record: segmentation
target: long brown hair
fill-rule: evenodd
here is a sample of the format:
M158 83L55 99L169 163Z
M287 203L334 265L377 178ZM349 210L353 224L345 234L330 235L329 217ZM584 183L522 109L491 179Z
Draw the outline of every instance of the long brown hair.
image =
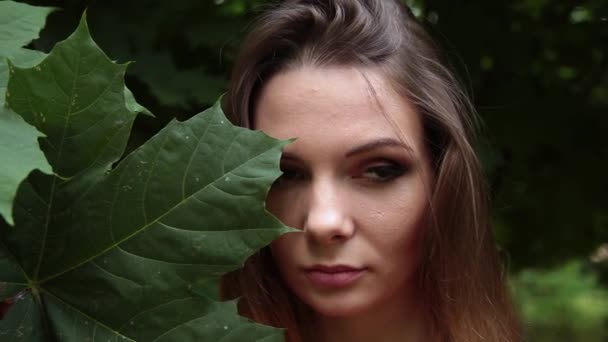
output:
M440 340L462 342L487 341L521 341L520 328L506 283L506 275L500 263L490 223L487 194L479 161L473 148L475 121L474 110L458 83L442 61L435 44L406 6L395 0L287 0L263 14L254 25L242 46L241 52L235 64L225 104L226 112L236 124L251 128L253 110L260 89L276 73L300 66L354 65L379 69L397 92L409 100L420 116L425 132L425 142L433 163L434 181L430 190L430 220L423 234L423 253L418 271L419 289L429 307ZM291 342L302 341L305 337L307 322L310 312L287 288L281 279L269 251L265 248L250 258L244 268L223 276L221 290L224 299L240 297L239 309L242 314L264 324L287 328L286 338Z

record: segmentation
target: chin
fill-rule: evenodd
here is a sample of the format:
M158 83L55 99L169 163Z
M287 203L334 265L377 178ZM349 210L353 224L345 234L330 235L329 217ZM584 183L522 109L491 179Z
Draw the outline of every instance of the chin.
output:
M370 297L364 296L367 298L352 296L355 294L345 295L337 293L333 295L321 296L315 298L305 297L299 297L304 298L304 302L315 312L320 315L328 317L347 317L356 315L364 312L374 307Z
M318 314L327 317L339 318L344 317L348 317L356 315L356 314L360 312L358 310L354 310L351 308L346 307L344 308L338 308L334 307L328 308L314 308L313 306L313 310Z

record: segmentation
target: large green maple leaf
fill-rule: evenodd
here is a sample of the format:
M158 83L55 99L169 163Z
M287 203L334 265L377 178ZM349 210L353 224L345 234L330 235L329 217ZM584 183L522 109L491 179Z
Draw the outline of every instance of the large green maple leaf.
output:
M259 132L233 126L224 116L219 104L185 122L174 121L112 169L123 153L136 112L141 109L125 91L124 74L127 66L111 62L91 39L83 16L80 26L67 40L58 44L44 60L29 69L10 64L7 105L46 136L39 139L43 151L55 171L55 176L35 171L20 185L14 204L15 227L10 227L0 219L0 300L11 298L15 303L0 325L0 340L5 341L124 341L281 341L282 330L259 325L237 315L235 301L219 302L218 281L221 275L242 266L246 258L281 234L292 231L264 209L265 196L272 183L280 174L278 163L285 141L277 141Z

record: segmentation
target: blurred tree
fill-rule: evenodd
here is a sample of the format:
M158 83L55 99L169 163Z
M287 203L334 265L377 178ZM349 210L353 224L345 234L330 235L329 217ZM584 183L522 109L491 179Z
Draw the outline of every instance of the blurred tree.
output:
M608 59L606 45L608 38L608 1L557 1L541 0L491 1L429 1L425 3L425 16L433 31L448 49L450 60L470 89L480 114L485 122L485 134L489 139L484 149L486 165L495 199L495 214L501 244L508 253L514 269L536 265L553 265L573 257L587 257L603 242L608 241L608 181L605 176L608 162L608 146L603 135L608 127Z
M605 321L608 314L608 291L599 287L595 274L582 263L577 261L567 263L562 267L550 270L525 270L512 279L512 284L519 301L524 320L524 325L531 342L568 342L572 341L601 342L608 340L608 326Z

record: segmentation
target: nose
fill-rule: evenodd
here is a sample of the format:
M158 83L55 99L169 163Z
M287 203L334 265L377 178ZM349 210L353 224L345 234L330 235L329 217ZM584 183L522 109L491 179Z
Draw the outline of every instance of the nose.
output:
M337 185L331 181L326 180L314 182L310 188L309 199L309 205L304 225L304 233L314 240L322 244L336 244L348 240L354 233L354 223L348 212L348 206L347 199L340 196L340 192Z

